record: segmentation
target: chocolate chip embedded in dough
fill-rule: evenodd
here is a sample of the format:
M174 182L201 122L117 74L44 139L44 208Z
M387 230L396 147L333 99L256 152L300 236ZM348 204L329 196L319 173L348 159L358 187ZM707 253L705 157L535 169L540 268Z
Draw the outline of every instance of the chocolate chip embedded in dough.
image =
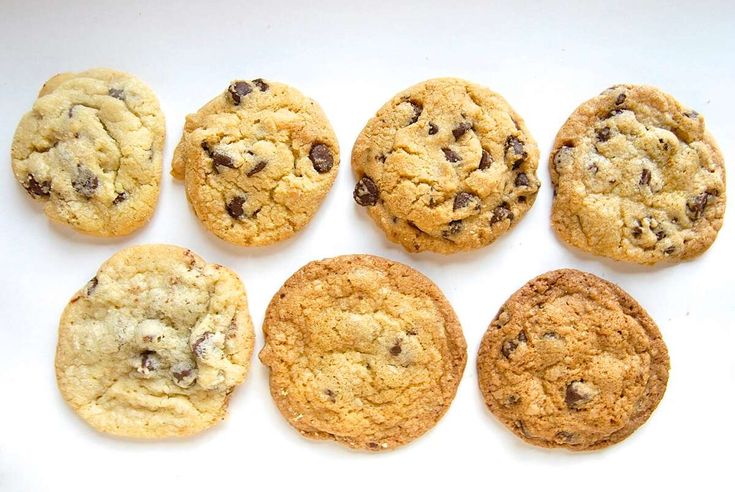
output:
M593 386L583 380L576 380L578 381L573 381L568 384L565 389L565 404L571 409L578 409L584 406L596 396L597 392Z
M238 195L232 198L226 203L225 207L228 213L231 217L235 219L239 219L243 217L244 211L243 206L246 201L246 197Z
M407 125L409 126L415 123L419 118L423 110L423 105L416 101L410 100L406 101L411 105L413 110L413 114Z
M518 187L523 186L529 186L530 183L528 178L526 174L524 173L519 173L516 177L514 184Z
M708 192L704 192L689 199L686 206L687 212L688 217L692 220L697 220L701 218L707 205L710 194Z
M108 91L108 95L119 100L123 100L125 99L125 95L124 90L121 89L111 88Z
M32 174L28 174L27 183L23 186L31 196L35 198L38 197L50 197L51 182L48 180L38 182Z
M465 192L460 192L455 196L453 204L453 211L466 207L469 204L476 198L473 194Z
M639 184L642 185L648 185L650 184L651 176L651 171L647 169L643 169L643 170L640 177Z
M257 78L252 81L255 86L258 87L259 90L263 92L267 91L269 89L269 85L261 78Z
M491 225L504 220L513 218L513 214L506 204L501 204L494 209L492 218L490 220Z
M459 140L467 131L473 128L472 124L468 122L462 122L452 130L452 133L455 139L455 140Z
M76 172L72 180L72 186L75 191L86 198L91 198L95 193L99 185L98 177L88 168L78 163Z
M431 122L430 121L428 127L429 125L428 134L430 135L434 135L439 132L439 128L435 123Z
M357 183L353 192L353 198L358 205L365 206L373 206L377 203L379 195L379 189L373 180L367 176L363 176Z
M245 81L234 81L228 88L228 92L232 101L234 105L239 105L243 97L247 95L252 92L252 87Z
M266 167L267 163L268 162L263 160L256 163L256 165L250 170L246 173L246 177L251 177L261 171Z
M197 377L198 371L195 365L189 361L182 361L174 364L171 368L171 374L175 384L183 388L189 387L193 384Z
M626 94L624 93L620 93L617 97L615 101L616 106L617 105L619 105L623 104L626 99Z
M124 192L117 193L116 197L113 199L112 203L113 205L117 205L123 202L128 199L129 196L127 192L123 191Z
M491 154L484 149L483 149L478 169L483 170L487 169L488 168L492 165L493 161Z
M441 149L444 154L446 160L452 163L455 163L461 161L461 157L458 153L451 149L447 147L445 147Z
M323 174L328 172L332 169L334 162L334 158L330 149L328 146L322 143L314 143L309 152L309 159L311 160L313 167L318 173Z

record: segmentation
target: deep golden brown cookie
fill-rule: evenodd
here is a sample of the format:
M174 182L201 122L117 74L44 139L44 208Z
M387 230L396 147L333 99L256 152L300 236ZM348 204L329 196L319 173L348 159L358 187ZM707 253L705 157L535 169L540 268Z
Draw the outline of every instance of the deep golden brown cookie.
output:
M714 140L706 130L703 117L693 110L684 107L670 95L648 86L616 85L579 106L559 131L550 158L550 170L555 192L552 216L553 225L559 237L568 243L591 253L619 260L652 265L663 260L678 261L701 254L713 243L722 224L726 201L724 160Z
M165 124L156 96L147 86L129 74L108 69L94 69L83 72L59 74L47 81L41 90L32 110L21 119L14 137L11 153L13 170L18 181L34 199L42 202L47 216L56 221L67 224L82 232L100 236L117 236L127 234L141 227L151 218L158 198Z
M354 448L376 451L391 449L414 440L434 426L447 410L454 397L466 363L466 345L460 324L450 305L439 289L426 277L405 265L370 255L353 255L311 262L294 274L274 296L268 308L264 322L265 346L260 354L261 361L270 368L270 387L272 396L284 417L304 436L317 439L330 439Z
M293 88L277 82L256 79L235 81L221 94L209 102L196 113L187 117L183 135L174 155L172 174L179 179L185 179L187 196L197 216L206 228L222 239L239 245L252 246L266 245L288 238L300 230L310 221L334 182L339 166L339 149L335 134L319 105Z
M477 367L480 388L489 410L515 434L531 444L546 447L562 447L574 450L588 450L606 447L626 438L647 420L662 398L668 381L669 361L667 349L655 323L641 306L619 287L588 273L567 269L549 272L533 279L512 295L501 308L485 334L479 349Z
M510 229L533 205L539 186L537 176L538 150L522 119L500 95L475 84L454 78L440 78L423 82L401 92L384 105L363 129L353 148L352 165L357 181L353 196L392 241L399 243L409 252L430 251L452 253L486 246Z
M247 374L253 347L254 335L244 287L235 273L217 264L209 264L189 250L169 245L145 245L124 249L113 256L101 266L95 277L71 299L61 318L56 359L56 370L58 385L64 398L74 410L95 429L115 435L142 438L159 438L194 434L215 424L225 417L229 395Z

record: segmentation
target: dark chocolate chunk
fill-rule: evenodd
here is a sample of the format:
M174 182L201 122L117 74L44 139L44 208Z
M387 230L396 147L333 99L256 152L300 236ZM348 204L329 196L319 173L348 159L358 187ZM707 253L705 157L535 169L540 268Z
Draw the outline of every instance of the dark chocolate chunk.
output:
M371 178L367 176L363 176L357 183L353 192L353 198L358 205L365 206L373 206L378 202L379 191L377 186Z
M492 165L493 161L491 154L484 149L482 151L481 159L478 167L480 170L484 170L488 168Z
M123 191L123 192L118 193L112 203L114 205L118 205L118 204L123 202L123 201L127 200L128 196L129 196L127 192Z
M565 393L565 402L568 407L576 410L592 399L593 395L591 391L587 387L586 383L582 380L573 381L566 386Z
M429 122L429 127L428 134L431 135L435 135L439 130L438 126L432 122Z
M473 201L475 197L475 195L465 192L460 192L455 196L453 206L453 210L455 211L461 208L466 207L469 203Z
M675 247L673 246L669 246L664 250L664 254L669 255L670 255L675 252Z
M75 191L86 198L91 198L95 193L99 185L98 177L89 169L85 166L78 164L76 173L72 180L72 185Z
M519 187L520 186L529 186L530 183L528 178L526 174L521 172L516 177L515 182L515 186Z
M456 152L449 148L445 147L441 149L447 161L454 163L459 162L461 159L460 155Z
M259 90L263 92L267 91L269 89L269 85L261 78L257 78L252 81L255 86L258 87Z
M651 171L647 169L643 169L643 170L640 177L639 184L642 185L648 185L650 184L651 176Z
M598 141L603 142L605 142L609 140L611 135L611 132L609 127L603 127L603 128L597 131L596 134Z
M397 356L402 352L402 348L401 347L400 342L397 341L390 349L390 351L391 355L396 356Z
M413 110L413 114L407 125L408 126L414 124L419 118L423 110L423 107L421 103L414 101L410 100L406 101L411 105Z
M242 98L252 92L252 87L245 81L234 81L228 88L228 92L234 105L239 105Z
M50 195L51 184L49 180L38 182L32 174L28 174L27 182L24 186L28 193L35 198L36 197L49 197Z
M334 159L331 151L329 147L322 143L313 144L309 152L309 158L312 162L313 167L318 173L323 174L329 172L332 168L334 163Z
M263 170L266 166L268 162L263 160L256 163L256 165L249 171L246 174L247 177L250 177Z
M225 167L233 169L235 168L235 164L231 157L223 153L213 151L210 155L212 159L213 163L213 167L215 171L219 172L218 167Z
M246 197L237 195L233 197L230 201L226 203L226 209L228 213L231 217L235 219L239 219L243 217L244 213L243 205L246 201Z
M97 277L95 276L88 282L85 288L86 295L89 296L93 294L97 287L99 282Z
M641 234L642 236L642 231L641 227L635 227L631 229L631 233L634 238L640 238Z
M462 220L453 220L448 223L448 228L442 232L443 237L447 237L458 234L462 230L463 226Z
M455 139L455 140L459 140L467 131L473 128L472 124L468 122L462 122L456 127L452 130L452 133Z
M108 95L112 97L120 100L124 100L125 96L124 90L120 89L110 88L108 91Z
M626 94L624 93L620 93L617 97L615 101L616 106L617 105L621 105L626 99Z
M509 209L505 203L498 206L494 209L492 218L490 220L491 225L504 220L509 219L513 220L513 213Z
M708 192L704 192L689 199L687 203L687 214L691 220L696 220L701 218L708 203L708 199L710 195Z

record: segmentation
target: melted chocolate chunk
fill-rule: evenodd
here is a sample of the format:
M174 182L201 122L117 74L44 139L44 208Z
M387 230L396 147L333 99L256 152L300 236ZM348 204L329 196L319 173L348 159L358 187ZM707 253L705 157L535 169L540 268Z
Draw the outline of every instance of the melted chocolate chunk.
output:
M445 147L441 149L444 154L446 160L452 163L455 163L461 161L461 157L458 153L451 149L446 147Z
M127 192L123 191L123 192L118 193L112 203L113 205L117 205L127 200L128 196L129 196Z
M467 131L473 128L472 124L468 122L462 122L456 127L452 130L452 133L455 139L455 140L459 140Z
M269 85L261 78L257 78L252 81L255 86L258 87L259 90L263 92L267 91L269 89Z
M406 101L411 105L413 110L413 114L411 118L406 126L409 126L415 123L419 118L423 110L423 107L421 103L414 101L410 100Z
M234 81L228 88L228 92L232 101L234 105L239 105L243 97L247 95L252 92L252 87L245 81Z
M230 201L226 203L226 209L228 213L231 217L235 219L241 219L244 215L244 211L243 206L246 201L246 197L242 196L234 196Z
M329 172L332 168L334 163L334 159L331 151L329 147L322 143L313 144L309 152L309 158L312 162L313 167L318 173L323 174Z
M619 105L623 104L626 99L626 94L624 93L620 93L617 97L615 101L616 106L617 105Z
M231 157L223 153L215 151L210 153L213 164L213 169L217 172L219 172L218 167L225 167L233 169L235 168L235 164Z
M504 220L509 219L513 220L513 214L508 207L505 202L494 209L492 218L490 220L491 225Z
M704 192L689 199L687 203L687 214L690 219L694 221L701 218L707 205L710 194L708 192Z
M250 177L256 174L261 171L266 167L267 163L267 161L259 161L251 170L246 173L246 177Z
M597 140L600 142L605 142L609 140L611 136L611 132L609 127L603 127L603 128L599 130L596 132Z
M578 409L592 399L594 395L583 380L579 380L577 381L573 381L566 386L565 393L565 402L568 407L572 409Z
M371 178L367 176L363 176L357 183L353 192L353 198L358 205L365 206L373 206L378 202L379 191L377 186Z
M51 184L49 180L38 182L32 174L28 174L27 183L23 186L32 197L49 197L50 195Z
M482 152L481 159L479 164L478 169L483 170L487 169L488 168L492 165L493 161L493 159L490 153L483 149Z
M449 222L447 229L443 231L442 236L447 237L458 234L462 230L463 226L462 220L454 220Z

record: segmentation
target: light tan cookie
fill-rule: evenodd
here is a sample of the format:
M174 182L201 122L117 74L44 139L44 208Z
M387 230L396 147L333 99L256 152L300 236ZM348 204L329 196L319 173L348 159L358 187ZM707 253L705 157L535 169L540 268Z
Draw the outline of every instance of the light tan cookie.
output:
M174 155L172 174L179 179L185 179L187 196L196 214L205 227L222 239L236 244L251 246L270 244L291 237L310 221L334 182L339 166L339 149L335 134L319 105L293 88L277 82L256 79L251 81L233 81L226 90L195 113L187 117L183 135Z
M101 236L117 236L127 234L141 227L151 218L158 198L165 128L164 119L155 94L141 82L129 74L108 69L94 69L83 72L59 74L47 81L41 90L32 110L21 119L14 137L11 153L13 170L18 181L33 198L42 202L47 216L56 221L68 224L81 232Z
M578 107L559 131L550 158L550 170L555 192L552 216L553 225L559 237L568 243L591 253L619 260L651 265L663 260L678 261L701 254L713 243L721 226L725 209L725 171L723 158L714 140L706 130L703 117L695 111L684 107L672 97L651 86L616 85Z
M537 176L538 150L522 119L500 95L475 84L454 78L441 78L426 81L402 91L385 104L367 124L355 143L352 154L352 167L358 181L353 196L391 240L412 252L429 251L452 253L486 246L510 229L533 205L539 186Z
M485 334L479 349L477 367L480 388L489 410L519 437L534 445L582 450L602 448L623 440L647 420L662 398L668 381L669 361L667 349L655 323L641 306L618 286L587 273L566 269L549 272L533 279L512 295L501 308Z
M247 374L253 349L254 335L244 287L235 273L217 264L209 264L189 250L169 245L145 245L128 248L117 253L102 265L94 278L72 298L61 317L56 358L56 370L58 385L64 398L74 410L95 429L115 435L142 438L159 438L194 434L215 424L225 417L229 395Z
M429 279L405 265L370 255L353 255L311 262L294 274L271 300L264 322L265 345L259 357L270 370L271 393L281 413L301 434L309 438L334 440L351 447L374 451L387 450L412 441L434 426L447 410L454 397L466 363L466 345L459 321L442 293Z

